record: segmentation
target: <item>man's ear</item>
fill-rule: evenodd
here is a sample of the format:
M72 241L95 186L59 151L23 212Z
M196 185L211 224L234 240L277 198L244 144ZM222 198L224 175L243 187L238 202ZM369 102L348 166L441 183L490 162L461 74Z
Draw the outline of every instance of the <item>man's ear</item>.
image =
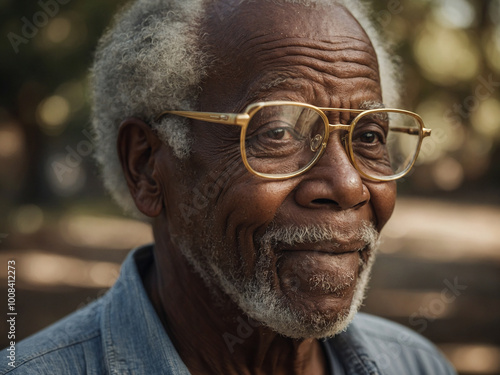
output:
M162 184L160 179L161 173L157 170L160 166L158 158L158 151L162 144L151 127L142 120L135 118L129 118L121 123L119 130L117 144L119 158L128 187L138 209L144 214L149 217L155 217L161 214L163 206L163 197Z

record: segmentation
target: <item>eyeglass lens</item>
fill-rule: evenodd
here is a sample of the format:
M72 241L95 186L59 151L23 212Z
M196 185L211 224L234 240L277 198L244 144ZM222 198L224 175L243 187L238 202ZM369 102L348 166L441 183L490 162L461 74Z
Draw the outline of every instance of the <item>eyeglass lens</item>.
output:
M369 177L378 178L391 177L407 170L413 163L416 156L421 135L419 122L410 114L383 111L369 114L362 116L356 124L352 132L351 142L355 167Z
M325 137L326 126L320 112L312 108L287 104L279 105L265 106L255 113L250 120L245 135L245 148L247 160L252 169L260 173L275 175L280 174L290 174L301 170L309 166L322 150L322 144ZM373 178L390 177L396 175L405 170L412 164L416 154L420 136L420 126L417 120L408 114L385 111L361 115L352 131L350 140L352 149L354 166L366 175Z
M257 172L271 174L282 174L293 173L307 167L321 150L321 145L325 135L325 125L321 116L316 110L305 107L289 105L263 106L251 119L246 130L245 141L245 147L248 164Z

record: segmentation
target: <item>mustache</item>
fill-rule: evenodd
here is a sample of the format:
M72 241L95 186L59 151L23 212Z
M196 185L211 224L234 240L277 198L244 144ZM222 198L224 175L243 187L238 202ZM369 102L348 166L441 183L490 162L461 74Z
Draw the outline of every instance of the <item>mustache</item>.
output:
M358 241L364 243L363 248L376 249L378 246L380 236L373 223L364 220L358 228L347 230L342 230L336 227L326 224L317 224L278 226L274 224L270 225L262 236L259 241L260 245L264 247L275 246L279 244L287 245L291 246L301 244L325 242L329 242L334 246L339 247L341 243L348 241Z

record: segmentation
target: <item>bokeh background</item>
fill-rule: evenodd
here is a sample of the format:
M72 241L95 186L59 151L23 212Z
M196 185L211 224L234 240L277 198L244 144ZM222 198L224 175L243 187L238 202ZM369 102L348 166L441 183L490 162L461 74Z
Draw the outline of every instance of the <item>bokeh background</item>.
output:
M376 0L373 18L395 44L395 50L402 57L405 82L405 107L419 113L434 133L423 146L418 168L399 185L400 196L393 219L384 231L384 240L364 310L386 317L410 327L434 341L462 374L500 374L500 0ZM124 0L68 0L33 2L0 0L1 17L0 64L0 252L2 311L7 308L7 260L16 259L17 341L97 298L111 286L118 275L120 264L130 248L152 240L148 225L125 218L103 190L91 155L94 146L89 137L88 70L98 38L109 23L113 12L124 4ZM1 324L0 347L7 344L6 324ZM398 351L381 351L381 355L388 364Z

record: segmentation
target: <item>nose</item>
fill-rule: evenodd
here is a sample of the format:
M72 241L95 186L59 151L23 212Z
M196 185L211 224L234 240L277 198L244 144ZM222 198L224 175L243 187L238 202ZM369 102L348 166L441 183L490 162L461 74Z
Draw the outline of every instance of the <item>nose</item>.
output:
M295 199L300 205L310 208L321 208L328 207L337 210L341 210L356 209L366 204L370 198L370 194L360 175L351 162L339 135L340 132L333 132L331 135L324 153L318 162L305 174L296 191Z

